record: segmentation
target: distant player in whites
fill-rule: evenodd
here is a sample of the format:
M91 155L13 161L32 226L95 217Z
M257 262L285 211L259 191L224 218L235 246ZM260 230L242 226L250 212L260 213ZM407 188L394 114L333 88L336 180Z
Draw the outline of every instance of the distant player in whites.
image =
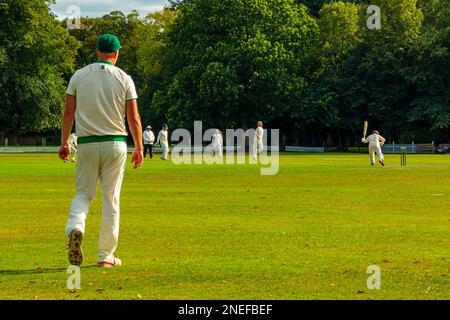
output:
M221 134L219 130L217 129L216 128L215 132L212 137L212 156L218 154L221 158L222 156L222 151L223 139Z
M155 137L151 126L147 126L145 131L143 132L144 148L143 154L145 160L148 149L149 153L150 159L154 158L153 157L153 146L155 139Z
M263 150L263 137L264 133L263 129L263 125L262 121L258 121L257 123L257 127L255 131L254 139L253 144L253 160L255 160L256 161L258 156Z
M162 128L158 135L156 144L161 146L162 150L161 160L167 160L168 156L169 149L168 138L168 126L165 124L163 124Z
M76 163L76 159L78 154L78 150L77 137L75 133L72 133L69 138L70 150L72 157L71 161ZM69 161L64 161L67 162Z
M384 157L382 152L381 147L385 142L385 138L384 138L380 135L378 131L375 130L371 135L366 138L362 138L362 142L364 143L368 143L369 145L369 152L371 165L374 166L375 164L375 153L377 154L379 161L379 162L382 166L386 165L384 163Z

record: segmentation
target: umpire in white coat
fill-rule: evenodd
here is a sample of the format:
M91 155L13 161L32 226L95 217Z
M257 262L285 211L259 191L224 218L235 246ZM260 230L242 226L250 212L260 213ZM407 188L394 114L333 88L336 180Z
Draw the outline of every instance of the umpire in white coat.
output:
M151 126L147 126L145 131L143 132L144 150L143 155L145 160L147 152L147 149L151 160L153 157L153 146L155 139L155 137Z

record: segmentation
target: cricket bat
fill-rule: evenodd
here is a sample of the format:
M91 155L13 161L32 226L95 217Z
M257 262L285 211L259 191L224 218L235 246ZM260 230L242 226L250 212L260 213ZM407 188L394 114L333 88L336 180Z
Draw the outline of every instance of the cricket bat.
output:
M366 138L368 126L368 121L364 121L363 136L365 138Z

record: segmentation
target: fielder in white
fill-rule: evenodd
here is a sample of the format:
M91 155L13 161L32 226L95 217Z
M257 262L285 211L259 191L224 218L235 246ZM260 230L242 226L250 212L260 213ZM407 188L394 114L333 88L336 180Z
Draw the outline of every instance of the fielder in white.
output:
M214 156L212 155L218 154L221 158L223 154L222 148L223 144L223 139L221 134L219 130L217 129L216 128L215 132L212 137L212 151L211 155Z
M98 267L111 267L121 265L121 260L114 256L118 243L120 207L120 194L127 156L126 132L125 117L128 121L129 127L133 137L135 147L132 156L133 168L138 168L143 161L142 128L136 100L137 96L134 84L130 76L116 66L121 46L119 40L113 35L105 34L98 39L97 48L98 61L79 70L72 76L67 90L66 101L61 133L61 146L59 150L59 155L62 160L68 160L70 155L69 136L75 119L78 138L78 161L76 171L76 195L71 204L69 218L64 232L69 238L69 262L73 265L81 265L83 259L82 242L85 231L85 222L90 206L96 195L96 187L100 179L102 194L102 214L98 250Z
M380 135L378 131L375 130L371 135L366 138L362 138L362 142L364 143L368 143L369 145L369 153L371 165L374 166L375 164L375 153L377 154L379 161L379 162L382 166L386 165L384 163L384 156L382 152L381 147L385 142L385 138L384 138Z
M256 161L258 156L263 150L264 149L263 144L263 139L264 133L262 120L257 122L257 127L255 131L254 139L253 144L253 160L255 160Z
M69 138L70 149L72 156L72 162L76 162L76 160L78 153L78 148L77 137L75 133L72 133ZM66 160L65 162L67 162Z
M169 151L168 134L168 126L165 124L163 124L162 128L158 135L156 145L160 145L162 149L162 153L161 158L163 160L167 160Z

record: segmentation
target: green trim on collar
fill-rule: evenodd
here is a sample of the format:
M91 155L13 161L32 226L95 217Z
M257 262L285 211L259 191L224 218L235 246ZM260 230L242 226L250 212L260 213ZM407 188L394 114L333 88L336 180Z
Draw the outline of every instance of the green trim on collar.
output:
M113 141L126 142L126 136L120 136L108 135L106 136L92 136L82 137L78 137L77 143L79 144L92 143L102 142L109 141Z
M98 63L102 63L112 65L114 64L110 61L106 60L99 60L95 62Z

